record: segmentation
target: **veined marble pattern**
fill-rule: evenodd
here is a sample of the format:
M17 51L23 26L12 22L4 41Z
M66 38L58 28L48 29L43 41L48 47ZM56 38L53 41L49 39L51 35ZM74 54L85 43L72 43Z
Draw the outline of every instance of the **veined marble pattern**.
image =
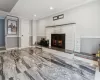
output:
M90 66L87 64L80 61L75 60L71 60L55 55L45 52L41 52L41 50L37 49L34 50L34 51L26 49L26 50L15 51L11 52L11 51L4 53L6 54L1 55L0 60L0 80L94 80L95 72L95 68L94 66Z

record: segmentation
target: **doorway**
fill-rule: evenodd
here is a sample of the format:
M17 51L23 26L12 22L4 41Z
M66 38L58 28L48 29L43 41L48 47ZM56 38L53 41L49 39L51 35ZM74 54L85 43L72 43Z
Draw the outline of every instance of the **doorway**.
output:
M21 22L21 47L24 48L29 47L29 31L30 25L29 20L26 20L22 19Z

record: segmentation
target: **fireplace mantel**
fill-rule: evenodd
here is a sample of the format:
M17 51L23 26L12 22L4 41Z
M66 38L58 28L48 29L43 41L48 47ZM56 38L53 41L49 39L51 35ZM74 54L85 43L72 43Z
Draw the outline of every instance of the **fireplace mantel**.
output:
M69 23L65 24L62 24L58 25L48 26L45 28L56 27L61 26L70 25L77 24L75 23Z

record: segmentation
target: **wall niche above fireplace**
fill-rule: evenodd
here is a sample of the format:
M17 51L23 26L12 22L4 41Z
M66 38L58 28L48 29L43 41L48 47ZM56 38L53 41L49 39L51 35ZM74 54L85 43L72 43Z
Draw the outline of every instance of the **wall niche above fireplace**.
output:
M65 34L51 34L51 47L55 47L65 49Z

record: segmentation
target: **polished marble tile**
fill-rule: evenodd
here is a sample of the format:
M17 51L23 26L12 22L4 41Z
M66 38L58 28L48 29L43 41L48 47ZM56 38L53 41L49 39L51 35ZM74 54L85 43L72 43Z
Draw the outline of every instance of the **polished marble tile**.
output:
M28 70L25 65L23 65L21 61L16 63L17 65L17 67L21 73L27 70Z
M27 71L35 80L44 80L42 76L41 78L41 76L38 72L36 68L32 68Z
M14 77L14 80L30 80L29 76L28 78L26 74L25 76L25 73L21 73L15 76L17 77Z
M33 77L26 71L24 72L29 79L30 77L30 80L35 80L34 77ZM34 76L35 76L35 75L34 74Z
M51 53L44 52L40 52L42 51L37 49L36 52L31 55L29 54L29 50L27 49L28 50L23 49L25 50L21 50L19 54L21 55L17 56L20 58L18 59L20 60L16 61L16 56L15 57L10 54L10 50L9 53L5 53L1 58L0 56L0 60L1 68L0 66L1 71L3 71L3 76L1 73L0 77L3 78L0 80L94 80L95 72L95 67L93 66L88 65L87 63L81 62L77 60L72 59L68 59L60 56L49 54ZM16 51L14 54L15 55L17 55L17 53ZM2 66L3 66L3 70L2 70ZM3 65L2 64L3 62Z

